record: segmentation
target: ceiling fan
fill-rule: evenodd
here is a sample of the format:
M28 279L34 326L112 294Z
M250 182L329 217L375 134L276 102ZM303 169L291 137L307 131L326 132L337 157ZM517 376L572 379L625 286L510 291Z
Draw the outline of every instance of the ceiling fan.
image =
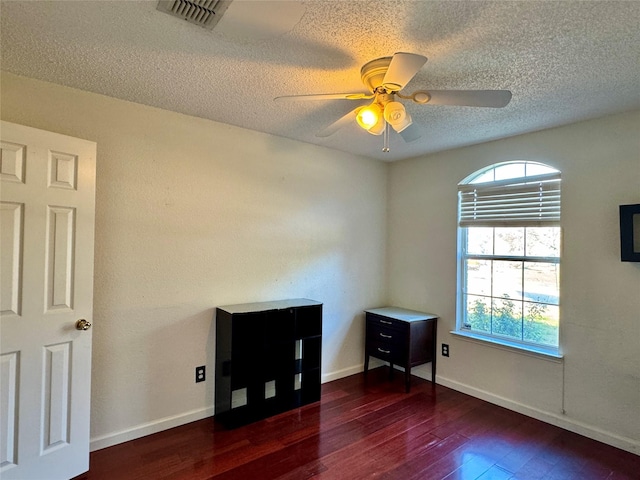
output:
M364 93L347 93L296 95L275 97L275 101L322 100L344 99L351 100L374 100L371 104L356 108L315 135L319 137L327 137L354 120L364 129L374 135L384 134L383 151L389 152L389 127L393 128L407 143L420 138L420 130L413 122L403 104L396 99L410 100L417 104L446 105L501 108L510 102L512 95L509 90L419 90L407 95L400 93L428 60L425 56L409 53L399 52L390 57L384 57L371 60L361 67L361 80L369 91Z

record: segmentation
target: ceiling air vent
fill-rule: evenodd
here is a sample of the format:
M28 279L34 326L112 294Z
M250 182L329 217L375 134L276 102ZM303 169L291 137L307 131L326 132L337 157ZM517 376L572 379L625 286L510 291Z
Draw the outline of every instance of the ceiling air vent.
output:
M232 0L158 0L157 9L161 11L180 18L192 23L208 29L213 29L220 19L230 4Z

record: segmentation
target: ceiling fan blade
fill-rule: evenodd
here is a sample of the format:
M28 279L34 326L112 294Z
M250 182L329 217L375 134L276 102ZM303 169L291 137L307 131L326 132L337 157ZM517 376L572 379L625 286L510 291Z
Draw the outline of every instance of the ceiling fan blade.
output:
M398 133L403 139L407 143L413 142L421 137L421 132L420 128L417 124L413 123Z
M356 123L355 122L358 108L356 108L334 122L324 129L320 131L315 134L316 137L327 137L333 134L340 129L352 122Z
M506 90L479 90L475 91L453 90L427 90L430 99L425 103L435 105L447 105L462 106L483 107L500 108L504 107L510 102L512 95L510 91Z
M369 99L374 97L373 94L356 92L357 93L346 93L324 94L311 94L301 95L281 96L274 98L274 101L280 102L283 101L305 101L328 100L341 99L356 100Z
M397 91L402 90L406 85L418 72L427 61L425 56L409 53L399 52L394 54L381 84L390 90Z

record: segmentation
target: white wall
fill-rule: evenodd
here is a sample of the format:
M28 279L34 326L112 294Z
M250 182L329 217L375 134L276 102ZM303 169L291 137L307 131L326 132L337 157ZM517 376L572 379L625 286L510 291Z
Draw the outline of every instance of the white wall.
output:
M324 302L323 379L337 378L362 369L363 308L390 303L440 314L439 341L451 344L451 358L438 357L438 382L638 453L640 445L640 265L619 262L618 204L640 202L640 117L638 111L388 165L359 157L4 73L1 94L2 119L98 142L92 424L93 448L99 448L213 414L214 306L303 296ZM448 333L455 325L456 256L456 184L470 173L489 164L516 159L540 161L559 168L563 174L562 343L565 363L556 363L464 341ZM208 365L208 382L194 384L194 366ZM429 366L415 371L428 378Z
M215 333L214 307L218 305L304 297L324 302L323 376L325 380L361 371L363 359L363 308L383 305L386 293L386 164L322 148L8 74L2 74L1 119L91 140L98 143L92 401L92 448L100 448L212 414ZM195 385L194 367L207 364L208 381Z
M640 264L620 262L618 205L640 203L640 113L632 112L391 164L389 175L389 298L392 303L441 315L437 342L450 344L451 357L438 357L438 382L634 452L640 454ZM563 245L561 269L561 342L565 362L554 362L464 340L448 333L455 328L456 288L456 234L457 184L471 173L487 165L508 160L531 160L548 164L562 170L562 213Z

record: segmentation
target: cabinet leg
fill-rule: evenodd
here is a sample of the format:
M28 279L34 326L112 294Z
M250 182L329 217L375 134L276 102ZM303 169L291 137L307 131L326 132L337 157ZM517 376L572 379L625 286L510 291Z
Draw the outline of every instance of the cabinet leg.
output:
M368 371L369 363L369 355L367 354L365 354L364 369L364 374L366 375Z
M434 354L434 358L432 362L432 384L435 385L436 383L436 367L435 352Z
M390 362L389 365L390 370L389 371L389 379L392 381L394 372L393 363Z
M405 387L406 393L409 393L410 391L410 383L411 367L409 366L407 366L405 370Z
M433 341L432 346L432 383L435 388L436 382L436 370L437 348L437 319L432 321L432 337Z

